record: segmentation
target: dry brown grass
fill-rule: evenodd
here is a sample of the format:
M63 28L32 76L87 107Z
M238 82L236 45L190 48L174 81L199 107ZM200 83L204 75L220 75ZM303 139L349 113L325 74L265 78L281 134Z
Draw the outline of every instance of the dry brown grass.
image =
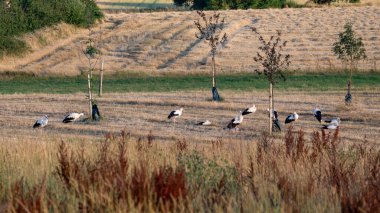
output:
M352 21L355 29L363 39L367 49L368 60L361 63L360 68L365 70L379 69L380 49L380 40L379 36L380 28L380 8L372 5L367 7L331 7L292 9L281 9L222 11L227 23L226 30L229 36L229 43L223 48L218 56L217 66L222 68L222 72L251 71L257 66L252 58L258 47L258 41L250 29L253 25L265 36L273 35L276 30L281 30L285 40L289 41L286 51L292 55L291 69L298 69L308 71L327 69L340 69L343 65L332 55L331 46L346 21ZM194 35L195 29L193 22L196 16L194 12L159 12L155 13L148 13L130 14L122 13L106 14L105 20L96 28L96 32L102 34L101 49L105 57L107 72L128 70L150 72L165 72L170 71L184 73L209 71L209 57L206 43L197 41ZM20 59L8 59L1 62L0 70L13 70L52 74L77 75L84 66L83 59L79 53L79 42L84 40L87 32L85 30L71 36L69 42L57 42Z
M233 212L272 211L291 212L376 212L380 210L380 153L378 148L365 142L356 141L354 145L347 144L339 135L339 131L329 133L317 131L311 134L306 134L301 130L290 128L286 135L277 139L269 138L267 134L262 134L256 144L233 140L218 140L200 144L187 141L161 143L145 138L137 141L124 132L116 134L108 134L101 142L85 143L78 141L60 142L55 138L46 138L48 141L31 142L27 140L7 141L0 144L0 152L4 157L0 159L0 185L1 209L13 212L25 211L38 212L50 210L66 212L89 211L123 212L127 211L198 212L220 211Z

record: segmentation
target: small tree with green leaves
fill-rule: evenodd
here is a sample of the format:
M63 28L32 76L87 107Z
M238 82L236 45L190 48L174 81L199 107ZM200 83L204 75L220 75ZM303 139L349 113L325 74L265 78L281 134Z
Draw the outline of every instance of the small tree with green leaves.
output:
M254 58L254 61L260 63L261 67L255 70L258 74L264 74L266 77L269 83L269 134L272 135L273 123L273 111L274 107L273 96L273 86L280 80L286 81L284 73L288 68L291 62L289 54L282 54L283 49L286 45L288 41L281 41L281 32L278 30L276 35L270 37L269 41L266 41L262 35L253 27L253 32L257 35L260 42L259 51Z
M96 46L96 42L92 35L93 33L91 28L89 26L88 31L88 38L86 39L82 48L82 52L85 57L86 57L88 66L86 70L87 70L87 78L88 84L87 86L88 92L89 110L89 115L92 115L92 110L94 102L92 91L92 88L93 72L101 56L99 49Z
M220 97L217 90L216 77L215 57L217 52L218 48L223 45L227 42L227 34L222 32L225 26L225 19L220 17L220 13L214 12L211 16L207 16L204 11L197 11L197 13L201 19L194 22L194 23L198 30L198 33L196 34L196 38L207 41L211 49L210 51L212 59L212 93L214 101L220 101Z
M333 52L342 62L346 64L346 67L349 67L349 71L350 75L347 85L347 93L345 97L345 104L352 104L352 96L350 91L352 80L352 75L353 71L357 69L358 62L362 59L366 59L366 51L361 37L357 36L352 27L352 23L347 22L344 26L344 32L339 33L339 37L338 41L333 44Z

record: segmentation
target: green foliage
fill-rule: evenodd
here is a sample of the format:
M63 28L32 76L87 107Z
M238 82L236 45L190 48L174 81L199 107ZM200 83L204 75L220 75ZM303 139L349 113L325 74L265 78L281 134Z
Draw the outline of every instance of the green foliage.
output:
M191 5L193 1L191 0L173 0L174 4L177 6L189 6Z
M25 41L15 38L7 36L0 36L0 57L2 57L2 55L19 55L29 49Z
M99 53L99 50L93 46L92 45L88 45L86 48L85 53L88 57L93 58Z
M27 32L31 32L38 29L56 24L60 22L64 22L82 27L88 27L94 23L95 21L103 16L100 10L97 6L94 0L67 0L63 1L57 0L12 0L10 6L4 4L0 4L0 54L17 54L21 53L27 49L25 42L16 39L15 37ZM3 43L9 43L7 45Z
M287 0L193 0L193 8L199 10L208 10L229 9L246 9L253 8L257 9L270 8L282 8L286 6L286 5L291 6L296 5L298 4L287 4Z
M334 2L336 2L336 0L313 0L314 3L319 4L330 4Z
M352 66L353 61L357 61L366 58L364 43L362 42L362 38L356 35L352 28L352 23L347 22L344 26L344 32L339 33L339 40L333 44L333 52L338 58L339 59L345 62L350 62Z
M187 179L190 185L189 187L190 191L202 189L206 192L213 192L217 189L219 189L222 187L224 192L232 192L237 190L238 188L237 180L238 176L237 170L233 167L229 165L224 161L223 163L218 163L213 160L207 160L199 153L195 151L194 152L183 154L178 157L178 162L180 167L185 169Z

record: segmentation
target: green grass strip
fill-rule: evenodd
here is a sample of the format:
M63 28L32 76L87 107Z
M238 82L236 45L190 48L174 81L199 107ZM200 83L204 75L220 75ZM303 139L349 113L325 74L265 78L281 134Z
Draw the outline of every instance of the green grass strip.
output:
M175 75L159 76L132 76L124 74L113 75L105 76L103 86L103 93L118 92L161 92L180 91L203 90L209 90L211 85L211 78L206 75L195 75L179 76ZM26 75L12 74L0 74L0 94L29 93L64 94L80 92L86 92L87 84L87 80L85 76L69 77L42 77ZM295 74L288 76L286 81L281 81L276 85L276 89L287 90L323 91L332 90L346 89L347 74L343 73L333 73L329 74ZM227 75L219 75L217 78L218 90L225 90L250 91L255 89L260 90L266 90L269 86L264 76L260 76L256 74L244 73L239 74ZM380 88L380 73L374 72L355 74L353 77L353 89L375 89ZM98 90L98 78L94 77L94 91Z

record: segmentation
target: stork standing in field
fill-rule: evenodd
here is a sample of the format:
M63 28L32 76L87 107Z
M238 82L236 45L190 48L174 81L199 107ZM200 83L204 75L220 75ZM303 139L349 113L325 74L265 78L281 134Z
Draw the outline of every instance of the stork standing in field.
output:
M173 117L173 122L176 123L176 118L181 116L183 112L183 108L181 108L178 110L171 111L169 115L168 114L168 119L172 119Z
M208 120L204 121L203 121L196 124L196 125L203 126L210 126L212 123Z
M33 128L40 128L45 127L48 123L48 117L49 116L45 115L43 117L37 120L33 126Z
M286 121L285 119L285 124L287 124L295 121L298 120L299 116L296 112L293 113L287 116Z
M243 111L242 112L243 117L245 115L247 115L253 113L255 113L257 109L256 108L254 104L252 107L247 108Z
M232 130L230 129L240 130L236 127L238 126L242 123L244 118L242 114L242 111L240 111L238 115L233 119L230 121L226 128Z
M316 108L312 110L312 112L315 118L321 123L322 117L321 110L318 108Z
M80 117L84 115L83 113L68 113L70 114L66 115L62 122L64 123L68 123L73 122L80 118Z

